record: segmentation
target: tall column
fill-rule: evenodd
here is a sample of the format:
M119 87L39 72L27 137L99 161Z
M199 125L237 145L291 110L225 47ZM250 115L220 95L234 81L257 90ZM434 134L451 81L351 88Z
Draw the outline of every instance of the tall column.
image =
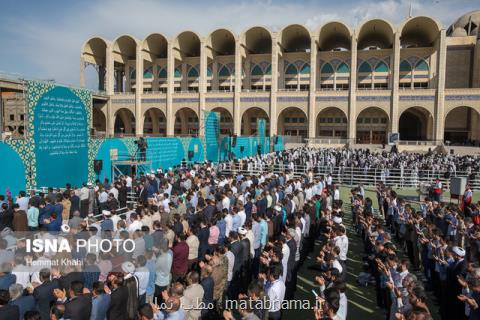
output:
M206 97L207 71L207 60L208 58L206 52L206 46L205 39L202 39L200 46L200 68L199 91L199 129L198 136L204 136L205 130L205 112L206 108L205 101Z
M444 133L444 109L445 87L446 60L446 33L445 29L441 29L438 41L437 50L438 55L437 74L437 86L436 97L435 120L435 129L434 138L437 142L439 141L443 141Z
M472 87L475 88L479 88L480 86L480 31L477 31L477 39L474 51L473 62L473 68ZM476 30L479 30L478 26Z
M114 65L113 52L113 48L111 44L109 44L106 49L106 92L108 96L107 106L106 127L106 132L108 136L113 136L114 132L114 117L112 113L112 97L114 93Z
M233 133L237 135L241 135L241 103L242 81L241 76L242 78L242 59L241 50L240 39L237 38L235 42L235 78L234 97L233 120L234 124Z
M350 75L349 98L348 126L348 138L351 139L351 143L356 143L356 102L357 80L357 36L355 31L352 36L351 43L351 58Z
M173 45L172 41L168 41L167 64L167 92L166 97L167 97L166 120L166 136L174 136L175 115L173 111L173 101L174 85L174 81L175 59L173 51Z
M277 34L275 33L272 37L272 56L271 67L272 71L271 80L271 89L270 112L270 117L269 121L270 125L270 136L277 135L277 102L278 80L278 53L279 47L277 41Z
M250 58L246 55L245 62L245 78L243 82L244 87L247 89L251 89L251 62Z
M142 48L141 44L137 43L136 52L136 78L135 101L135 130L136 136L141 136L143 133L143 126L144 122L142 110L141 99L143 95L143 87L144 81L143 77L144 71L144 62Z
M85 61L83 57L81 57L80 60L80 85L81 87L85 87Z
M151 87L151 91L154 92L159 91L159 86L158 69L158 65L156 60L155 58L152 62L152 71L153 75Z
M310 75L309 98L308 121L308 126L309 130L308 137L313 139L316 135L316 120L315 116L316 112L315 113L316 107L316 87L317 53L318 50L317 47L318 36L311 36L310 63Z
M392 70L392 91L390 117L390 129L391 133L398 133L399 115L398 109L399 105L399 84L400 62L400 31L396 31L394 38L394 46L392 56L393 66L394 67L390 66L390 70Z
M218 69L218 62L216 61L215 60L212 64L212 75L211 90L219 90L219 86Z

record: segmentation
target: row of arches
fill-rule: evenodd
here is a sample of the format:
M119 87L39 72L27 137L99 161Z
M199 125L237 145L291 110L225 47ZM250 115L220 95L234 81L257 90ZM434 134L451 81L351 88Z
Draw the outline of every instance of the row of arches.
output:
M141 41L129 35L123 35L110 42L98 37L91 38L83 45L81 56L85 64L94 66L98 74L99 88L105 87L105 70L112 67L106 63L107 51L111 53L114 70L110 70L114 86L117 91L125 89L121 79L128 74L127 64L141 58L148 69L159 60L167 60L173 58L176 67L180 62L198 66L202 45L207 59L207 65L219 57L232 57L238 54L244 59L252 57L265 55L270 64L274 46L278 46L278 54L301 53L309 55L313 49L320 52L337 51L351 51L352 41L355 34L357 50L392 49L395 41L394 33L399 33L400 48L421 47L431 47L435 43L442 28L441 24L432 18L420 16L408 19L396 28L388 21L381 19L375 19L369 20L360 25L354 32L352 28L342 22L334 21L324 24L314 32L300 24L288 25L275 34L267 28L262 26L251 27L238 35L224 28L215 30L204 38L194 31L185 31L170 39L160 33L152 33ZM269 74L265 68L257 68L256 74ZM254 70L258 61L254 58L251 63ZM301 69L296 68L305 73L310 66ZM294 73L295 65L287 66ZM196 72L200 73L199 69L195 67ZM169 58L169 52L174 56ZM272 41L275 36L277 41ZM171 45L172 51L168 50Z
M461 106L453 109L445 115L444 132L445 141L451 144L474 144L480 142L480 113L471 107ZM357 143L379 144L386 143L387 135L391 130L389 116L383 109L376 107L368 107L358 114L356 120L356 135ZM407 109L401 113L398 122L399 131L401 140L427 141L433 139L434 122L432 114L426 108L415 106ZM338 107L329 107L319 112L316 116L316 131L315 136L325 138L347 138L348 124L348 116ZM308 118L304 111L296 107L290 107L283 110L277 118L278 134L283 135L308 137ZM175 122L174 129L175 135L199 135L199 119L196 111L189 108L181 108L175 114ZM144 112L143 134L147 135L165 136L167 123L165 114L159 108L150 108ZM267 119L267 132L268 134L270 120L268 115L262 108L252 107L243 112L241 119L241 135L253 135L257 133L256 123L259 118ZM121 108L114 115L114 132L118 135L133 135L135 131L135 116L129 109ZM220 113L220 134L230 134L233 130L233 117L227 109L219 107L212 110ZM94 109L93 122L97 130L104 131L106 126L105 114L97 109Z

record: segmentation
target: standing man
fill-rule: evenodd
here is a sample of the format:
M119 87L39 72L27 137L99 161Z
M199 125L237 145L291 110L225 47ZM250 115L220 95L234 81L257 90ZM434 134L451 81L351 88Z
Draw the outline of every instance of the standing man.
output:
M86 183L83 183L82 187L80 190L80 197L79 195L80 201L80 214L82 218L86 218L88 216L89 204L89 191Z

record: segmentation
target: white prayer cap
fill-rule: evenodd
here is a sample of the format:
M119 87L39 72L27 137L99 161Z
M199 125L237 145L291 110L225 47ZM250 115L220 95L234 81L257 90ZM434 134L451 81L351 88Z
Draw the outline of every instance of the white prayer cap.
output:
M105 216L111 216L111 212L107 210L102 210L102 214Z
M129 261L125 261L127 262L122 263L121 267L123 272L128 273L134 273L135 271L135 267L133 263Z
M456 246L455 245L452 249L453 252L457 255L461 257L464 257L465 255L465 250L463 248Z
M238 233L241 235L245 235L247 234L247 230L245 228L241 227L238 229Z
M274 210L281 212L279 211L281 211L281 207L279 205L275 205L277 206L274 206Z
M70 229L69 225L65 224L62 224L61 229L61 231L65 233L69 233Z
M341 224L342 222L342 218L341 218L337 216L336 215L333 219L333 222L337 224Z

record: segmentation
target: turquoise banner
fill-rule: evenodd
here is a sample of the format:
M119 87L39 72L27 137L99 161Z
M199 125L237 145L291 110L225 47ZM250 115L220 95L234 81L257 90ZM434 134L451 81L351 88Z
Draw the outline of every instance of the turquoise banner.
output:
M219 158L219 147L218 143L220 130L219 129L219 113L215 112L211 112L205 111L205 132L206 154L206 160L214 162L218 162Z
M46 85L35 83L28 83L28 95L29 107L33 112L33 131L34 149L36 160L36 187L64 187L67 182L75 186L79 186L88 180L89 166L88 156L89 122L85 104L79 96L67 87L54 86L39 96L38 88ZM89 91L84 90L87 95L91 96Z
M258 141L258 145L260 145L260 149L262 154L268 152L268 145L266 145L266 139L265 141L266 131L266 120L263 118L258 118L257 121L257 129ZM256 149L257 154L258 153L258 149Z
M29 175L29 169L25 167L21 158L12 147L7 144L0 142L0 154L2 158L2 169L0 172L0 194L5 195L10 192L14 198L21 190L26 191L26 174Z

